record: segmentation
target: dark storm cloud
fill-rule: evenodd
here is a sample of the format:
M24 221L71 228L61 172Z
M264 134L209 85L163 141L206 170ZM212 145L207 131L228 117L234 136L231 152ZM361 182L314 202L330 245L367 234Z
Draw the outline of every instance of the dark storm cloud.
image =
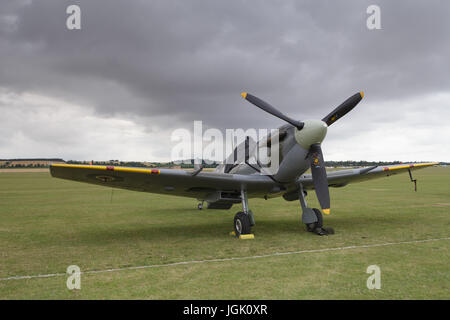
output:
M163 115L165 128L187 125L193 120L203 120L206 125L220 128L274 126L282 123L240 99L239 93L244 90L260 96L294 117L301 118L321 117L354 92L365 89L367 101L374 103L448 91L450 81L448 76L450 47L448 39L450 3L441 1L168 1L10 1L1 7L0 53L1 57L0 86L15 92L33 92L89 106L101 117L122 116L147 125L148 130L152 130L152 120ZM66 30L66 7L70 4L79 4L82 12L82 31ZM381 6L382 30L371 31L366 28L367 8L371 3ZM356 111L353 117L364 119L363 113ZM378 121L391 121L390 117L381 117Z

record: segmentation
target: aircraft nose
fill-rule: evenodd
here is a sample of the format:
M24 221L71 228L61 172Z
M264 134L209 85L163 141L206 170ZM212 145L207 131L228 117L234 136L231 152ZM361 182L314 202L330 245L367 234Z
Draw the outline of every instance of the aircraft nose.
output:
M309 151L310 146L314 144L320 144L324 139L326 135L328 127L326 123L320 120L306 120L302 122L304 122L304 126L301 130L295 129L295 138L298 144Z

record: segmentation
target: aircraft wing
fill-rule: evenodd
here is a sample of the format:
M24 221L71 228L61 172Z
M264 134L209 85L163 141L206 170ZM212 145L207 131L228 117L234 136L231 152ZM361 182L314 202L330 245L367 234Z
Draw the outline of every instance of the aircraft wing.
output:
M353 169L332 171L328 171L327 174L328 183L330 187L341 187L351 183L364 181L387 176L395 175L395 174L408 172L409 169L411 171L439 164L437 163L418 163L414 164L404 164L384 166L377 166ZM308 175L303 175L298 179L303 185L305 189L313 189L314 185L313 184L312 177L309 173Z
M168 169L152 169L109 166L54 164L50 166L51 175L54 177L105 186L145 192L189 197L203 200L208 196L213 195L218 192L224 192L239 193L243 185L248 191L249 197L261 197L268 193L279 191L276 183L268 177L263 175L250 175L226 174L215 172L201 172L196 175L184 170Z
M201 172L196 175L184 170L166 169L153 169L107 166L83 165L53 164L49 168L53 177L111 187L145 192L188 197L204 200L213 196L219 192L232 193L238 194L244 186L250 198L266 196L275 197L281 195L283 187L279 185L267 176L257 174L253 175L228 174L213 172ZM414 170L438 164L439 163L420 163L418 164L407 164L371 167L333 171L327 172L328 185L332 187L341 187L350 183L359 182ZM303 185L304 189L313 189L314 185L310 174L300 176L299 180ZM291 190L284 197L288 200L294 200L298 194L298 191Z

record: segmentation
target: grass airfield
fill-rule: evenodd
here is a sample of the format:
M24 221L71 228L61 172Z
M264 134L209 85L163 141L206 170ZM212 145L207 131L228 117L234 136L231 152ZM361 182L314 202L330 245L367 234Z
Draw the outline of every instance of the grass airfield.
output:
M64 273L69 265L79 265L81 272L195 261L269 255L261 258L195 263L82 274L80 290L67 290L65 275L43 278L0 280L0 299L450 299L450 240L444 240L364 248L359 246L450 237L450 168L433 167L416 171L412 174L418 179L418 190L416 194L407 173L351 185L339 189L331 188L332 214L324 217L324 225L333 227L337 234L320 237L307 232L301 221L301 212L298 201L250 199L249 204L256 217L255 240L239 240L229 236L234 215L241 207L236 205L230 210L197 210L197 202L193 199L164 196L101 187L51 178L48 172L0 172L0 278L30 275ZM381 268L381 290L369 290L366 286L368 266L376 264ZM275 253L343 247L358 246L353 249L281 255ZM313 191L307 198L310 207L319 207Z

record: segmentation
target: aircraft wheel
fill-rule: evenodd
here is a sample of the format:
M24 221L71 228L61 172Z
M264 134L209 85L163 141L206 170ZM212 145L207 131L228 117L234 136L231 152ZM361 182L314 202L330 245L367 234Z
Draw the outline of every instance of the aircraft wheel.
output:
M318 234L321 234L321 230L323 225L323 218L321 213L319 209L315 208L313 208L313 210L316 216L318 221L306 225L308 233L309 232L314 232Z
M250 220L248 216L248 215L243 212L239 212L235 215L234 220L234 230L237 237L238 237L242 234L249 234L251 233L251 229Z
M315 223L308 224L306 225L309 232L314 232L316 228L321 228L323 225L323 218L321 213L319 209L315 208L313 208L313 210L316 216L318 221L314 222Z
M198 203L198 210L202 210L203 208L203 202L199 202L201 203Z
M332 228L324 228L323 225L323 219L322 214L320 210L316 208L312 208L315 213L318 220L317 222L309 224L306 225L307 229L308 232L312 232L317 234L318 235L325 235L334 234L334 229Z

